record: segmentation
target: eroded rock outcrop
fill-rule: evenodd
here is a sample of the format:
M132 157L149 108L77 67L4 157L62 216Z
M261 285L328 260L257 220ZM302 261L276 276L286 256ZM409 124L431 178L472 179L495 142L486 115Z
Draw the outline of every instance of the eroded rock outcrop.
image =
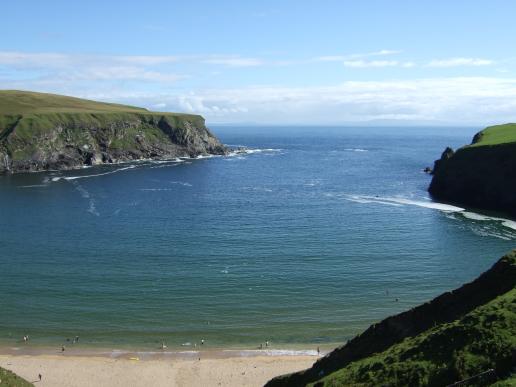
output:
M121 162L142 159L168 159L178 157L191 157L210 154L224 154L227 150L205 126L203 117L193 115L181 115L146 113L58 113L54 114L34 114L20 118L11 126L2 128L3 138L0 137L0 172L17 172L75 168L86 165Z

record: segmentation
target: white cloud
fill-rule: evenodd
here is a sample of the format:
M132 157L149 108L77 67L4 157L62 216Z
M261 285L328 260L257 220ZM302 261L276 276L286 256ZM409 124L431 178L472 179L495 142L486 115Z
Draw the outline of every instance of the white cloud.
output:
M111 81L124 80L158 82L170 83L185 78L185 76L176 74L169 70L159 70L152 68L157 65L176 62L179 58L171 56L116 56L72 54L44 53L0 52L0 65L16 72L16 78L38 81L53 81L57 82L68 81Z
M98 98L150 107L158 103L165 103L169 111L182 111L202 114L209 122L248 122L286 124L300 123L307 124L334 124L373 120L403 120L413 122L444 122L465 125L516 121L516 79L476 77L460 77L456 78L436 78L409 80L372 81L348 82L336 85L323 87L299 87L259 86L246 88L224 89L209 89L186 93L178 91L169 93L136 93L86 94L81 96L95 99Z
M488 59L476 58L463 58L457 57L459 58L453 58L434 60L430 61L427 66L430 67L436 67L443 68L463 66L485 66L494 64L494 61Z
M345 67L361 68L374 67L389 67L398 66L399 62L398 61L388 60L375 60L371 61L357 60L352 60L348 61L344 61L343 63Z
M232 67L251 67L263 65L265 63L261 60L256 58L232 57L215 57L202 60L203 63L222 65Z
M359 53L344 55L335 55L321 56L312 59L315 61L332 62L332 61L336 62L340 62L353 59L373 57L380 56L385 56L398 54L403 51L397 50L387 50L383 49L383 50L376 51L364 53Z

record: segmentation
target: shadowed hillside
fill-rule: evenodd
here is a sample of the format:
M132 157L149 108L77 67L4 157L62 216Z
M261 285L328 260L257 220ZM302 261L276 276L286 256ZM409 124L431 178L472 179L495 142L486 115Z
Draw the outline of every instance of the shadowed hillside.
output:
M492 368L502 377L507 377L513 367L516 343L516 250L502 258L477 279L451 292L445 293L429 302L373 325L364 332L319 360L308 370L276 378L270 381L266 386L304 386L314 382L318 386L342 386L355 385L370 386L433 385L437 386L449 384Z

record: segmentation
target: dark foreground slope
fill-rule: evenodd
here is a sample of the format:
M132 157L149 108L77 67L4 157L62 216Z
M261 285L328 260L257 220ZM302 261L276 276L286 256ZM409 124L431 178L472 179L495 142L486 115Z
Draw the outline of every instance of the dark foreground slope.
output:
M35 386L31 383L20 377L14 373L8 370L6 370L0 367L0 386L11 387L31 387Z
M130 106L104 103L50 94L16 91L0 91L0 173L76 168L85 165L121 162L142 159L171 159L177 157L191 157L210 154L224 154L227 150L205 126L204 120L201 116L187 114L151 112L144 109Z
M403 313L388 318L370 327L364 332L319 360L310 369L271 380L266 386L303 386L318 382L330 386L362 385L366 386L445 385L494 367L500 376L506 377L514 363L516 341L516 250L502 258L490 269L475 280L451 292L445 293L431 301Z
M455 152L449 148L444 151L440 159L435 162L433 173L433 178L429 187L430 194L437 200L450 202L481 209L500 211L516 218L516 124L507 124L487 128L475 135L471 145L460 148Z

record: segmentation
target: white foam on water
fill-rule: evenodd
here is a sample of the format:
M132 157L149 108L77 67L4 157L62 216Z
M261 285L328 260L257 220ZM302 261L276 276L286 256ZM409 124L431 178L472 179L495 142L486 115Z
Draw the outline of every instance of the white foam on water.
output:
M342 195L346 200L363 204L372 203L386 205L390 205L405 206L403 205L415 206L438 210L444 212L448 218L457 220L456 216L449 214L458 214L470 220L484 222L496 222L501 225L512 230L516 231L516 221L503 218L484 215L469 211L461 207L435 202L428 200L416 200L398 197L385 197L365 195ZM491 236L506 240L512 240L516 238L516 235L499 233L489 229L475 229L471 227L474 232L482 236ZM331 193L326 196L334 196Z
M18 188L31 188L46 187L49 185L47 184L37 184L33 185L30 185L18 186Z
M269 154L275 154L283 151L283 149L275 148L258 148L254 149L250 148L243 148L245 149L240 149L230 152L225 156L228 157L233 157L238 156L244 154L256 154L260 153Z
M476 234L483 237L494 237L505 240L512 240L513 238L506 236L502 234L482 229L483 228L472 227L472 231Z
M485 221L494 221L499 222L504 226L511 229L516 231L516 221L498 217L492 217L472 212L468 211L463 211L465 212L460 213L465 217L472 220Z
M368 152L368 150L360 148L347 148L343 150L346 150L344 151L360 152Z
M175 181L170 181L171 184L175 184L184 186L188 187L192 187L192 184L188 183L189 182Z
M53 177L50 181L56 182L62 180L70 181L80 179L89 178L107 175L112 174L126 170L136 168L136 166L134 165L129 165L129 166L121 168L111 171L103 173L90 175L68 176Z
M232 353L237 352L240 356L244 357L251 356L263 356L261 355L270 356L317 356L318 352L315 350L300 350L278 349L258 349L254 350L242 350L238 351L232 350L223 350L223 352L228 353Z
M149 160L148 162L152 164L171 164L180 163L184 162L184 160L180 158L174 158L176 159L160 160Z
M482 221L496 219L487 216L475 213L473 212L465 211L461 214L465 217L472 220L477 220Z
M372 200L372 199L357 195L348 195L350 196L345 196L344 199L354 202L364 204L370 203L374 203L388 205L393 206L400 207L403 205L398 203L388 201L384 201L379 199Z
M100 216L99 212L97 211L96 206L95 200L91 197L90 193L82 186L81 186L78 182L74 181L72 183L75 187L78 192L80 193L83 198L88 199L89 206L87 210L87 212L91 213L91 214L96 216Z
M435 209L446 212L457 212L466 210L460 207L455 206L446 204L429 201L421 201L397 197L386 197L363 195L346 195L344 198L348 200L357 202L362 203L375 203L387 205L391 205L395 204L400 205L408 205L422 207L426 208Z
M138 190L141 191L152 191L150 192L157 191L174 191L173 189L169 188L142 188Z

